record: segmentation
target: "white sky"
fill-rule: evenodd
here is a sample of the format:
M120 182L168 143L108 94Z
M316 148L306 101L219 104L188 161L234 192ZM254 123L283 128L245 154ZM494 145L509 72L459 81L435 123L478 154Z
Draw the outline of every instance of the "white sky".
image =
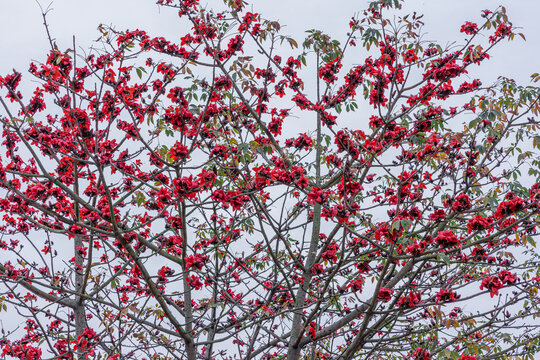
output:
M481 70L494 81L499 74L514 78L521 83L527 83L531 73L540 71L540 22L536 19L540 9L540 0L451 0L405 0L404 6L407 10L426 14L424 21L429 40L436 40L442 44L451 41L463 42L464 35L459 33L459 26L466 21L481 21L480 11L487 8L493 9L500 4L506 7L511 21L522 28L527 38L526 42L520 39L499 46L489 63L484 63ZM151 0L54 0L48 19L53 36L57 39L60 48L71 48L72 36L76 36L78 44L87 49L98 36L97 25L101 23L116 25L117 29L136 28L147 30L153 35L162 35L174 40L181 33L177 15L173 9L161 9ZM349 19L355 12L365 9L369 0L251 0L253 11L262 13L264 17L278 19L282 25L286 25L285 31L296 39L301 41L305 29L318 28L340 39L346 31ZM39 8L35 0L0 0L1 9L0 32L1 36L0 47L0 74L4 75L14 68L26 72L30 60L44 60L48 45ZM221 0L201 0L202 4L208 3L210 7L216 4L222 4ZM41 4L46 8L50 0L40 0Z

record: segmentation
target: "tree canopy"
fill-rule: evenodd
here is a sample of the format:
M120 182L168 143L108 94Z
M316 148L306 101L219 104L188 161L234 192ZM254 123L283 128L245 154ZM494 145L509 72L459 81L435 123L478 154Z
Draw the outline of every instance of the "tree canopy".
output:
M87 52L76 47L60 48L49 34L51 49L41 63L31 63L26 76L16 70L0 77L2 135L0 149L0 300L2 357L25 359L405 359L533 359L539 351L539 258L535 247L540 217L540 154L538 73L527 86L502 77L487 86L475 77L476 68L489 60L492 49L521 35L508 19L504 7L480 12L476 22L467 22L455 31L458 41L447 46L423 40L423 17L404 13L398 0L377 0L350 21L347 34L328 34L312 28L302 40L285 35L279 23L252 11L243 0L225 0L222 8L208 9L195 0L159 0L164 11L175 11L189 30L172 40L143 30L121 30L100 25L99 45Z

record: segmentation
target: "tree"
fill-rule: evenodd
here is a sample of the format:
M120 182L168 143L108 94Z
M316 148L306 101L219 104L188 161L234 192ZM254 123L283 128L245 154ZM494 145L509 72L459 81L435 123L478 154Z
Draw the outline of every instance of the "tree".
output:
M60 50L53 40L45 63L30 65L29 74L39 83L28 98L18 91L22 76L17 70L0 78L3 129L0 162L1 213L0 309L2 313L2 356L23 359L386 359L532 359L539 350L539 262L535 247L540 206L539 103L540 89L502 78L489 87L464 76L489 59L489 52L504 40L520 36L508 20L504 8L483 12L480 24L468 22L461 27L465 43L444 47L421 40L421 15L401 15L398 1L376 0L362 16L352 18L346 40L339 41L318 30L310 30L302 44L280 32L280 24L248 11L243 0L227 0L222 11L204 9L196 0L160 0L160 5L176 12L192 28L176 40L154 37L142 30L121 31L101 26L101 48L83 56L74 43L72 49Z

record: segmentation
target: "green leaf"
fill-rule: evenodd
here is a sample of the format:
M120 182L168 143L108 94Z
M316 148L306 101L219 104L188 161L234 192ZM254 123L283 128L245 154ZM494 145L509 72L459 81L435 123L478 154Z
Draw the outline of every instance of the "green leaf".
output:
M450 264L450 258L445 254L441 253L437 255L437 259L444 262L449 266Z
M539 135L535 135L537 136L534 136L533 142L533 146L538 147L536 148L540 148L540 137Z
M531 235L527 235L526 238L528 243L530 243L534 246L532 247L536 247L536 244L532 236Z
M400 224L402 228L406 231L407 231L411 228L412 224L411 222L405 219L404 220L400 220Z
M287 40L289 43L291 47L291 48L295 49L293 48L298 48L298 44L297 43L294 39L290 38L287 38Z

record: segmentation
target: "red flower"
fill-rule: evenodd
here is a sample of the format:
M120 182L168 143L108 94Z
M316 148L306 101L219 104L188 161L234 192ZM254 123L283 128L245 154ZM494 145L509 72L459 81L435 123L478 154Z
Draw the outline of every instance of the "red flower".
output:
M11 345L7 345L3 348L2 357L7 355L23 360L36 360L41 359L42 352L41 349L25 344L15 343Z
M388 302L390 301L393 294L393 290L388 288L381 287L379 291L378 298L380 300L384 302Z
M455 234L450 230L446 230L438 233L437 238L436 236L435 240L438 244L444 248L453 247L459 245L459 240Z
M490 36L489 39L490 43L494 43L497 39L502 38L511 34L512 34L512 29L511 25L504 23L500 23L495 32L494 35Z
M92 350L99 340L96 333L93 329L86 328L83 331L76 341L72 341L75 350L90 351Z
M474 80L472 81L474 82L470 83L465 82L461 84L457 92L458 93L466 93L475 90L480 86L482 85L481 81L479 80Z
M220 76L222 77L215 78L214 83L215 90L229 90L232 86L232 80L227 76Z
M353 292L361 291L363 286L364 281L363 280L362 278L359 279L350 281L349 285L348 286L351 290Z
M201 282L199 277L195 275L190 275L192 276L188 276L187 279L189 285L196 290L200 290L203 286L203 283Z
M522 210L525 208L526 203L525 199L516 196L512 194L514 193L510 193L505 197L510 200L501 202L497 208L494 215L495 219L500 219L508 215L510 215Z
M459 299L461 296L455 292L450 289L440 289L440 291L436 294L435 303L444 302L453 302Z
M304 110L309 108L314 105L302 94L296 94L292 99L300 108L300 109Z
M468 232L468 233L472 233L474 231L480 231L488 229L491 223L491 220L480 215L477 215L473 218L469 219L467 226Z
M452 201L451 206L451 210L457 212L462 212L467 210L471 208L472 206L471 202L470 201L469 196L463 193L461 193Z
M166 281L166 278L173 275L174 274L174 270L167 266L163 266L158 272L160 282L161 281Z
M421 294L417 292L418 293L413 293L412 291L407 295L403 296L397 300L396 306L406 308L412 308L421 303Z
M323 79L325 81L329 83L333 83L337 78L335 75L339 70L342 66L340 58L339 57L334 60L329 62L322 66L319 70L319 77Z
M408 245L406 249L406 252L412 255L418 255L423 252L422 246L415 242L415 243Z
M414 354L412 354L414 360L431 360L432 358L430 353L428 350L418 347L420 348L417 348Z
M199 254L195 254L193 255L187 256L185 259L185 266L186 270L188 270L192 267L194 267L198 269L198 270L202 270L203 267L208 258L208 256Z
M498 275L499 278L503 284L512 284L516 282L518 278L516 274L510 273L510 272L506 270L502 270Z
M478 32L478 27L476 23L466 22L465 24L461 26L461 32L463 32L467 34L474 34Z
M316 202L321 203L325 202L326 194L323 190L317 187L313 187L311 191L308 195L308 201L312 204Z
M418 60L418 56L416 54L414 49L410 49L403 53L402 54L404 61L404 62L411 63L412 63Z
M518 279L516 274L513 274L503 269L498 275L484 277L480 286L480 290L487 289L490 291L490 296L492 297L498 294L498 290L502 288L504 285L511 284L515 283Z
M446 218L446 214L444 210L440 209L436 209L429 217L429 220L434 222L443 220Z
M308 334L313 338L317 338L316 337L317 330L321 329L321 326L312 321L313 322L310 322L308 330Z
M309 137L308 137L306 133L303 133L296 139L292 142L292 146L293 146L298 149L302 149L307 150L312 146L313 142L313 140Z
M312 272L315 276L316 275L324 273L324 268L322 264L317 263L313 265Z
M184 145L177 141L174 145L170 150L170 155L173 161L182 160L186 160L189 156L189 149Z
M339 249L339 245L334 242L333 242L328 245L328 246L325 252L322 253L321 258L325 261L337 262L337 253Z

